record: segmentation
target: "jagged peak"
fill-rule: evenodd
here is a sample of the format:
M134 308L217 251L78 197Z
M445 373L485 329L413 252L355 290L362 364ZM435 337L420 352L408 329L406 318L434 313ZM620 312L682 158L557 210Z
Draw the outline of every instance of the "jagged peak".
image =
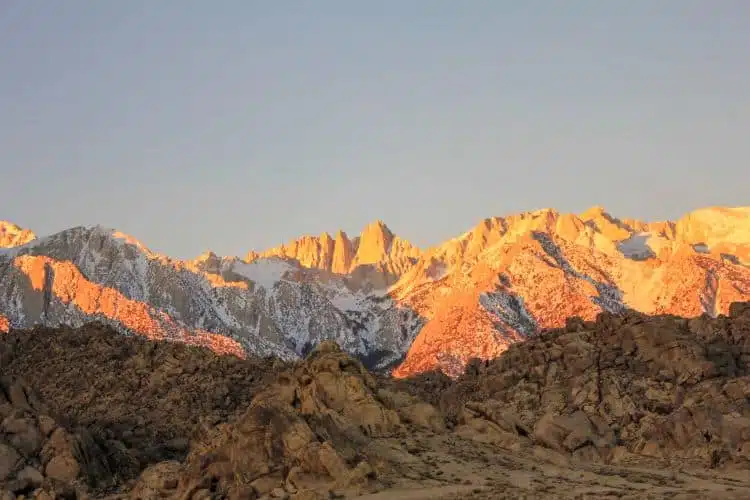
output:
M540 217L555 217L559 216L559 212L553 208L541 208L526 212L522 214L533 218Z
M260 258L261 254L258 252L254 250L250 250L246 255L245 259L243 260L248 263L249 263L259 258Z
M360 234L356 254L356 262L359 264L374 264L383 260L390 252L393 239L393 234L382 221L379 220L367 225Z
M382 220L377 220L366 225L360 233L360 245L362 240L375 238L382 239L393 239L394 234Z
M377 229L384 232L392 233L392 232L384 221L380 219L376 219L366 225L362 232L364 232L368 230L372 230Z
M210 249L205 251L198 256L196 257L195 261L202 262L209 260L219 259L218 255Z
M349 241L349 238L346 232L340 229L336 232L335 240L338 241Z
M322 232L318 238L320 242L326 242L328 243L333 241L333 239L329 233L327 232Z
M0 220L0 232L18 232L22 231L27 230L16 224L10 221L4 220Z
M50 245L67 244L67 242L84 242L98 238L110 241L113 245L127 245L135 248L148 259L156 259L164 261L172 261L169 257L151 250L138 240L132 236L117 230L101 225L77 226L62 230L47 236L30 240L23 244L16 245L2 250L2 255L6 257L15 257L29 249L43 247Z
M22 245L36 239L36 235L31 230L23 228L9 221L0 221L0 248L7 248Z
M595 205L590 207L580 214L580 218L585 219L606 215L610 215L609 214L605 207L601 205Z
M380 253L384 255L389 254L394 238L394 234L382 220L378 219L366 225L361 232L358 239L357 248L357 254L369 261L375 257L375 253Z

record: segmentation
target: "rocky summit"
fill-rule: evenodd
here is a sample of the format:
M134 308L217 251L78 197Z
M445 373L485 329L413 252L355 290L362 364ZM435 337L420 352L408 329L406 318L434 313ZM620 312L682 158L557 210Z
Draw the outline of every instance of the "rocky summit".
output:
M332 340L371 369L404 377L436 369L458 378L471 358L493 359L511 346L545 329L562 327L572 315L591 321L601 312L620 313L631 310L647 314L671 314L688 317L727 315L730 303L750 300L750 207L711 207L693 211L676 221L648 222L614 216L601 207L594 207L578 215L547 209L485 219L467 232L431 248L419 249L378 221L368 224L359 235L351 237L344 232L302 237L271 249L248 253L244 258L220 256L209 251L192 260L178 260L154 251L131 236L104 227L75 227L43 238L8 222L0 225L0 331L40 326L80 326L95 320L126 334L205 347L221 354L275 356L289 361L303 359L318 343Z
M435 369L401 379L375 374L333 341L321 342L301 359L220 355L205 347L125 336L105 324L11 331L0 338L0 499L37 498L325 499L336 498L403 499L585 498L749 498L750 489L750 303L730 303L726 315L686 318L629 311L599 313L593 320L570 318L562 328L543 330L491 360L471 359L456 378Z

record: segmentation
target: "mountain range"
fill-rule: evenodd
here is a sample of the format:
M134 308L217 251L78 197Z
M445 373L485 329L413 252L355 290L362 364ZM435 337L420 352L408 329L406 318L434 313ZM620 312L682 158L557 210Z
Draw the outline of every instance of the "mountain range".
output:
M675 221L648 222L612 216L603 207L594 207L578 215L547 209L485 219L466 233L425 250L392 233L383 221L375 221L354 238L343 232L302 237L276 248L239 257L226 257L207 252L192 260L175 259L153 251L131 236L103 227L74 227L43 238L10 222L0 222L0 330L27 328L37 324L78 326L95 321L110 325L122 333L205 346L219 353L271 355L290 360L303 356L323 340L333 340L374 370L390 370L397 378L437 368L452 376L459 375L470 358L490 359L542 329L564 326L569 317L594 320L601 311L620 313L630 308L644 313L688 316L727 314L729 303L750 300L750 207L710 207L694 211Z

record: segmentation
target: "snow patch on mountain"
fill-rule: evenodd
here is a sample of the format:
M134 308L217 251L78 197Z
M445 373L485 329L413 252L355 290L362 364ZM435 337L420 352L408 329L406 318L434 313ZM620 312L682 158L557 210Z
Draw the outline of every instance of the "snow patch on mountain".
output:
M654 256L654 252L648 244L648 242L652 235L649 233L638 233L625 240L621 241L617 246L619 251L627 258L640 260L650 258Z
M348 290L342 290L338 289L330 299L332 304L338 309L343 312L350 311L364 311L370 305L368 301L369 296L361 292L351 292Z
M693 245L693 249L698 253L708 254L710 251L709 246L704 243L698 243L700 244L695 244Z
M556 261L560 268L579 279L583 279L593 285L600 295L591 297L591 301L595 303L604 310L609 312L618 313L624 312L626 308L622 301L622 293L616 286L611 283L599 281L588 275L577 270L568 262L559 246L551 239L549 235L539 232L534 232L533 237L538 241L545 252Z
M494 292L486 292L481 294L479 300L481 306L490 313L517 332L525 336L529 336L535 334L538 330L538 325L532 314L526 309L523 297L512 294L502 290L498 290Z
M253 281L258 286L270 290L274 288L284 277L287 272L294 270L294 268L290 263L278 258L267 258L263 259L257 259L250 263L246 263L241 261L233 263L232 271L235 273Z

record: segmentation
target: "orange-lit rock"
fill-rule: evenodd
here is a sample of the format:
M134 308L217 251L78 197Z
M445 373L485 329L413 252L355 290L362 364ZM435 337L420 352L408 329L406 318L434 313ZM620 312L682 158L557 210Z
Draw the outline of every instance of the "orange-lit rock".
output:
M24 229L10 222L4 221L0 221L0 248L7 248L22 245L36 238L35 237L34 233L28 229Z
M189 329L179 324L162 311L157 311L147 304L129 299L116 290L88 281L72 263L57 261L45 256L22 255L14 259L13 264L27 276L31 287L35 294L25 294L26 299L38 303L33 305L27 305L27 310L34 310L35 306L41 308L45 307L44 300L45 292L66 304L73 305L84 313L91 316L99 315L122 324L126 328L133 332L154 340L170 340L208 347L220 354L231 354L241 357L245 356L244 350L239 343L228 337L198 329ZM46 289L50 284L52 289Z
M338 231L334 243L331 267L332 272L340 274L346 274L350 270L354 252L351 242L344 231Z
M364 228L361 235L351 240L344 231L338 231L334 240L327 232L319 236L305 236L282 245L262 252L249 252L245 260L249 261L265 257L281 257L293 259L304 267L328 271L338 274L347 274L362 266L372 266L378 268L383 272L391 273L398 277L411 267L422 252L409 242L393 234L383 221L375 221Z
M714 208L695 211L676 222L646 222L616 219L600 207L594 207L580 216L543 210L501 218L487 219L465 234L432 250L394 286L391 293L428 320L411 346L404 361L393 373L397 376L406 376L436 367L455 374L472 357L491 358L532 329L525 316L531 317L536 328L562 327L571 315L592 321L602 311L628 308L652 314L672 314L690 316L727 314L730 303L750 299L750 269L747 262L750 255L750 208ZM427 268L437 262L444 264L440 280L430 279Z
M208 252L191 261L182 261L152 252L132 237L107 230L76 229L38 242L31 248L4 251L0 266L5 294L0 296L5 323L27 324L37 320L55 324L101 318L148 337L208 345L219 352L242 352L239 342L218 334L230 332L248 349L292 359L323 340L334 340L379 368L390 367L405 356L393 374L403 376L435 368L457 375L470 358L491 358L540 329L563 326L572 315L593 321L600 312L631 309L651 314L673 314L688 316L727 314L730 302L750 300L750 208L713 207L694 211L675 221L643 221L617 218L598 206L577 214L544 209L485 219L458 237L423 251L391 232L381 220L368 225L359 236L350 238L341 230L335 235L306 236L267 251L249 253L245 261ZM81 311L77 316L64 308L47 313L51 298Z

